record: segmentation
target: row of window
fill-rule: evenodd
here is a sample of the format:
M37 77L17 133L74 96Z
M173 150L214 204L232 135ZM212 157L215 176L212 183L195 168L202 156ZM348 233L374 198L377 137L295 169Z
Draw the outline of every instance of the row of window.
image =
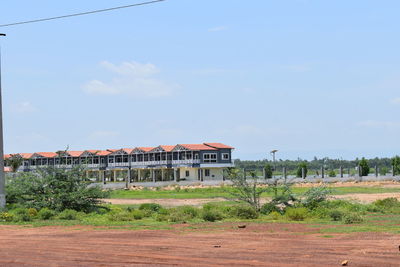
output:
M203 155L203 160L205 163L216 162L217 162L217 153L206 153L204 154ZM229 160L230 158L230 157L229 153L222 153L221 155L221 159L224 160Z

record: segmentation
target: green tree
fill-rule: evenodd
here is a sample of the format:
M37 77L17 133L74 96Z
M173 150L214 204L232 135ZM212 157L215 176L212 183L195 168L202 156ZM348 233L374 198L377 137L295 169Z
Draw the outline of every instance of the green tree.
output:
M361 169L361 176L368 176L368 175L370 172L370 168L367 160L363 157L359 163L359 165Z
M271 165L267 163L268 164L265 164L264 168L265 174L265 178L272 178L273 174L273 170Z
M7 159L6 160L7 165L11 167L11 171L15 173L18 169L23 163L23 159L20 155L16 154L11 154L11 156Z
M235 200L247 203L251 206L258 212L261 208L260 201L261 194L270 190L267 186L260 186L257 180L257 176L254 171L248 172L251 174L249 179L246 174L237 169L231 169L229 177L232 183L233 190L227 191L231 194Z
M62 211L66 209L72 209L78 211L90 212L98 208L101 202L100 198L105 198L109 193L102 191L100 187L88 186L89 184L85 179L84 170L80 167L76 167L71 170L60 169L50 167L41 169L34 173L23 173L10 180L6 187L7 197L7 202L11 204L16 203L28 208L35 208L37 209L48 208L53 210Z
M297 178L298 177L302 177L302 170L304 167L305 176L307 176L308 168L307 163L305 162L300 162L298 165L296 173Z
M398 156L396 156L392 158L392 164L394 172L393 175L397 175L400 174L400 157Z

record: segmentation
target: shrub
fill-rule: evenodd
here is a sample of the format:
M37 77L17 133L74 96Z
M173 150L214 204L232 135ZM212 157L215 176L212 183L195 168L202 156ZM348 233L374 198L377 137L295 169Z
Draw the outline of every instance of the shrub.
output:
M98 208L102 198L107 197L107 192L102 191L100 187L88 187L88 183L85 179L85 175L83 169L79 167L74 168L71 170L60 169L52 167L40 169L35 172L19 174L8 182L6 186L8 203L16 203L28 208L32 208L41 209L46 208L58 211L68 209L89 212Z
M183 207L178 207L170 209L169 208L168 221L175 222L187 222L187 221L195 219L199 214L199 210L193 207L189 206L181 206Z
M238 205L240 206L235 206L231 211L231 213L234 217L242 219L254 219L258 218L259 214L257 212L253 207L245 205Z
M281 217L282 219L282 217L281 213L280 213L276 211L271 211L273 212L269 213L268 218L272 219L273 220L279 220Z
M279 213L282 211L274 204L276 203L269 202L267 203L266 203L261 207L260 212L261 213L267 215L273 212L277 212Z
M332 220L335 221L341 221L343 216L343 212L342 212L338 210L334 210L330 211L329 215Z
M350 224L359 223L363 222L364 219L360 214L356 213L347 213L343 215L343 222L346 224Z
M334 171L333 169L329 171L328 174L329 177L336 177L336 174L335 169Z
M307 164L306 162L302 162L300 163L299 164L296 172L296 176L298 177L302 177L302 170L304 167L305 176L306 178L308 171Z
M162 207L162 206L156 203L144 203L139 206L139 210L147 210L153 212L158 212Z
M13 221L14 217L14 215L10 213L6 212L1 212L0 215L0 221L5 222L9 222Z
M359 163L359 165L361 169L361 176L368 176L369 172L370 172L370 168L367 160L363 157Z
M68 209L65 210L58 215L59 220L60 219L67 220L76 220L78 216L78 212L74 210Z
M221 220L223 219L223 215L219 210L215 209L203 209L202 214L202 219L206 221L212 222L216 221Z
M303 207L298 207L300 208L288 208L285 213L286 216L291 220L297 221L301 221L308 217L308 211L307 209Z
M393 176L398 175L400 174L400 157L398 156L396 156L392 158L392 164L394 171Z
M379 174L385 176L388 172L388 168L384 166L385 167L381 167L379 170Z
M38 211L34 208L29 208L28 211L29 216L34 217L36 217L38 213Z
M306 207L310 209L313 209L318 207L320 203L326 200L331 191L329 188L323 187L314 187L307 190L304 194L304 199L302 200L302 204Z
M146 215L144 211L142 210L135 210L131 212L130 211L131 216L136 220L140 220L144 218L145 216L146 218Z
M24 222L31 221L32 218L31 217L29 214L28 209L22 208L18 208L10 211L14 214L13 219L13 221L18 222Z
M43 220L48 220L52 218L56 215L56 212L47 208L45 208L41 209L38 213L38 217Z
M114 211L110 212L107 216L108 220L116 222L119 221L131 221L132 219L132 215L128 211L124 211L123 210L119 211Z
M373 204L379 207L386 208L391 208L400 206L400 203L397 198L391 197L392 198L388 198L377 200L376 200Z
M265 177L263 177L268 179L272 178L273 174L273 169L271 165L270 164L266 164L264 167Z

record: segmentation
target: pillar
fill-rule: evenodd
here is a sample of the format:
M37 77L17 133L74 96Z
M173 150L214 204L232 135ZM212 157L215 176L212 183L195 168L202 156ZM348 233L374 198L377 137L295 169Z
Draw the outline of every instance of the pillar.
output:
M264 179L266 179L266 175L265 166L262 170Z
M306 177L305 168L302 168L302 178L305 179Z
M127 171L127 176L125 177L126 185L125 184L127 190L129 187L129 185L131 177L131 172L130 167Z
M142 181L141 180L140 176L141 172L140 169L137 169L138 182Z
M377 178L379 174L378 170L379 172L378 167L379 166L375 166L375 175Z
M113 172L113 182L116 182L117 180L117 170L114 169Z
M286 183L287 175L287 171L286 167L283 167L283 177L285 180Z
M151 169L151 176L154 184L156 182L155 171L155 169Z
M340 177L343 178L343 168L341 165L339 169L340 175Z
M176 174L177 169L175 168L173 168L174 176L174 182L177 182L177 172Z
M396 167L392 166L392 176L395 177L396 173L395 172L395 168Z
M324 178L324 167L321 167L321 178Z
M161 181L164 181L165 177L164 178L165 173L164 175L164 170L165 169L161 168Z
M106 184L106 178L105 171L100 171L100 173L99 173L103 182L103 184Z

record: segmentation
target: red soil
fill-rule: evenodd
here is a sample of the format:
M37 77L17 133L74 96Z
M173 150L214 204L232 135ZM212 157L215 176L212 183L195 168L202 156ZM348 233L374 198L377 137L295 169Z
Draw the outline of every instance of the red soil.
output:
M188 225L175 226L173 230L112 230L82 226L68 227L56 227L24 228L16 226L0 226L0 266L142 266L146 265L159 266L340 266L342 261L349 260L348 266L400 266L400 235L378 233L332 234L327 235L311 233L317 229L299 224L287 224L269 223L261 224L251 223L244 229L239 229L236 223L193 225L199 229L193 229Z

